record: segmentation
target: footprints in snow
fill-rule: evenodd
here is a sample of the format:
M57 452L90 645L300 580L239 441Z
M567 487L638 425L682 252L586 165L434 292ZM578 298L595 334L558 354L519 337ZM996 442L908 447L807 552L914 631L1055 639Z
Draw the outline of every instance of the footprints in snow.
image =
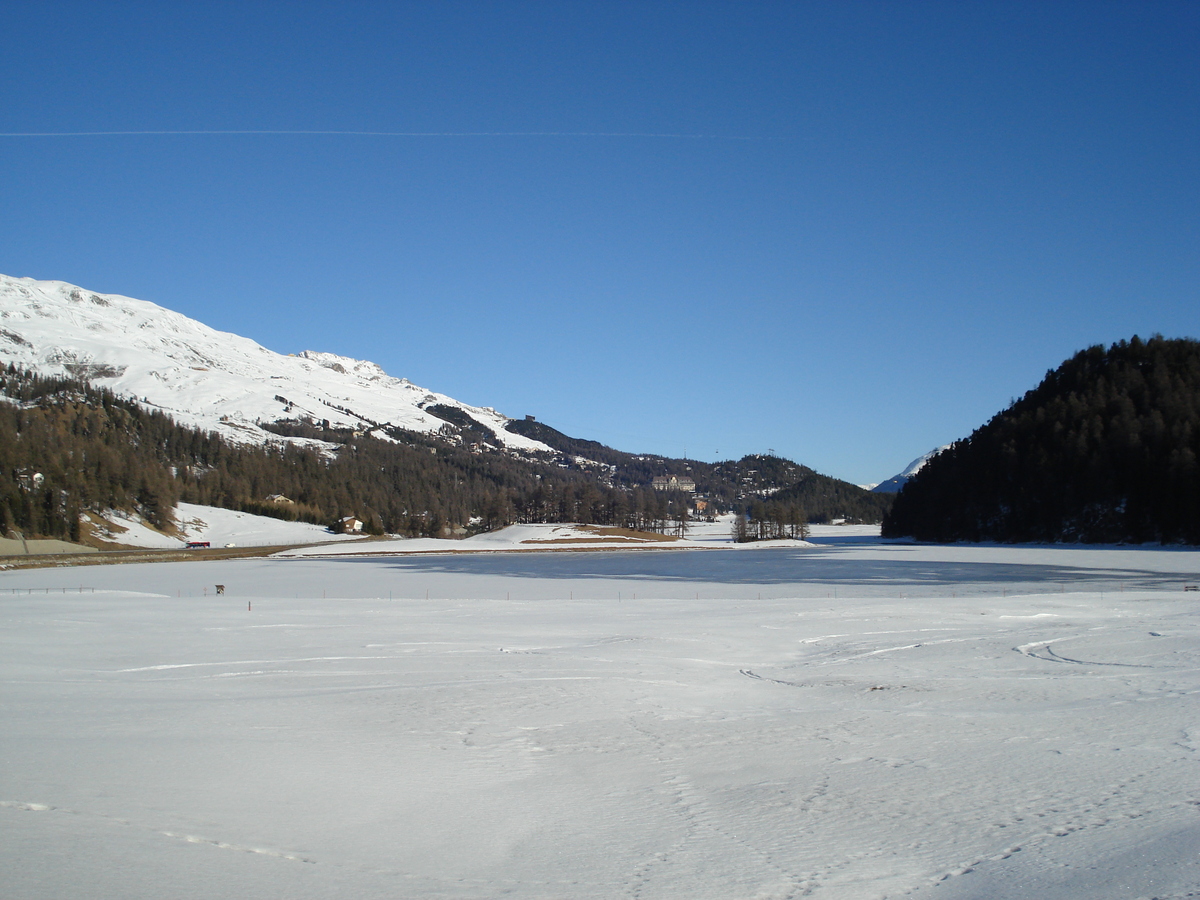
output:
M159 833L167 837L195 844L206 844L221 849L311 864L315 864L315 860L309 858L280 851L269 849L238 845L203 837L164 831Z
M861 687L865 682L844 679L832 680L823 680L819 682L795 682L768 677L760 675L749 669L739 669L739 674L754 680L791 687L804 688L811 688L819 686L854 687ZM907 685L872 684L864 690L867 692L899 690L909 689Z
M287 852L272 849L233 844L224 841L193 835L153 829L148 826L137 826L154 831L161 836L194 844L205 844L219 849L311 864L315 864L316 860ZM89 816L126 826L135 824L124 819L96 813L90 813L39 803L8 800L0 800L0 808L4 808L30 812L54 812L79 816Z

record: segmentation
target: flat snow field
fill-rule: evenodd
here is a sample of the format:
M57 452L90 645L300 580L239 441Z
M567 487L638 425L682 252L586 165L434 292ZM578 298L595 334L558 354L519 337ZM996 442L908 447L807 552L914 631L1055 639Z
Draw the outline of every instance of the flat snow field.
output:
M1179 898L1200 896L1200 599L1197 550L895 545L851 530L814 536L816 546L770 550L541 553L327 559L269 559L26 570L0 574L0 894L8 900L56 898L847 898Z

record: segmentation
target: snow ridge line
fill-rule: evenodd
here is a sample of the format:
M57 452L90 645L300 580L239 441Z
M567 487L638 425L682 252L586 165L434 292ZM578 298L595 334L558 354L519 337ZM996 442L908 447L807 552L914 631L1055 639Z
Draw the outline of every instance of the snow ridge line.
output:
M289 659L265 659L226 661L198 663L164 664L115 670L118 673L127 673L168 670L188 668L243 665L258 665L323 661L376 660L398 658L393 655L385 656L342 656L316 657Z

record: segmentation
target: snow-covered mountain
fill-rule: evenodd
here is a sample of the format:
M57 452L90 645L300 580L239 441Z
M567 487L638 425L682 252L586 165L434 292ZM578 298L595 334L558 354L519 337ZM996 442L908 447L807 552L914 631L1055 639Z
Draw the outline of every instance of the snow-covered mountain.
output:
M932 459L951 445L944 445L934 449L912 461L901 473L873 487L873 492L888 493L898 492L908 480L912 477Z
M377 364L309 350L285 357L249 339L217 330L155 304L118 295L97 294L67 283L0 276L0 361L45 374L79 377L167 413L179 423L217 432L241 444L280 440L255 423L300 418L328 420L332 426L368 430L385 424L427 434L440 430L448 422L426 410L433 407L463 423L463 415L493 431L499 444L510 450L551 450L545 444L504 430L510 419L488 407L475 407L386 374Z

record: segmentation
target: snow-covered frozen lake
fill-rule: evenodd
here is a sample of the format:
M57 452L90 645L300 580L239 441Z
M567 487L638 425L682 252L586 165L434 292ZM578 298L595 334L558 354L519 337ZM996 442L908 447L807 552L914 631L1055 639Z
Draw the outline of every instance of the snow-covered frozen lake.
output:
M891 545L855 532L829 532L813 548L247 560L24 570L0 574L0 882L7 900L39 898L788 898L1176 898L1200 896L1200 596L1200 553L1194 550Z

